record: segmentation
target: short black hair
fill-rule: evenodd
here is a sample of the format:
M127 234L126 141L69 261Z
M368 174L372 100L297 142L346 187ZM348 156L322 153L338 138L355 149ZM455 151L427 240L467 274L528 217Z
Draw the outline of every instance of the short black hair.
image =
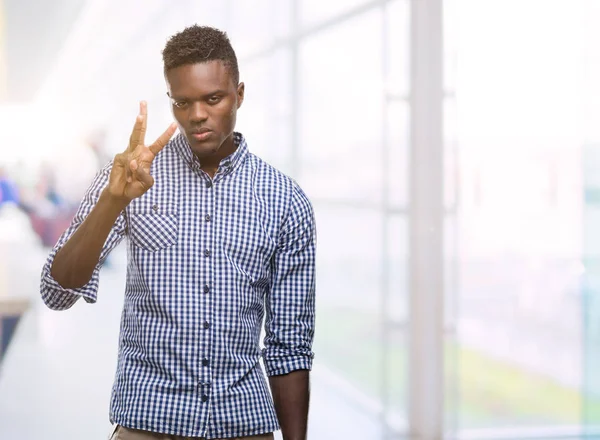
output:
M237 59L235 52L226 33L216 28L205 26L193 25L176 34L169 38L162 53L164 65L164 73L166 74L169 70L183 65L201 63L216 60L221 60L229 70L235 85L239 83L239 73Z

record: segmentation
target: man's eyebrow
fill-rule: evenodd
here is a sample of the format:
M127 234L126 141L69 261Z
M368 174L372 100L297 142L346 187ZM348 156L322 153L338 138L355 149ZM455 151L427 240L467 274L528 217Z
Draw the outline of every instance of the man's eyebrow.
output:
M203 99L216 95L222 95L227 94L227 91L222 89L216 89L212 91L207 93L206 93L201 96ZM190 98L174 95L170 95L170 98L174 100L191 100Z

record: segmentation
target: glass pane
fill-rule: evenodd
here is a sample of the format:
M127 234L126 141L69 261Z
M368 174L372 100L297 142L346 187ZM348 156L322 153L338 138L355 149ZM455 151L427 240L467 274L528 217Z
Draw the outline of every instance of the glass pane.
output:
M600 287L600 237L598 226L600 219L600 144L592 144L585 147L583 161L585 205L583 222L584 226L584 274L581 287L583 296L582 307L582 313L584 320L584 376L583 380L584 400L584 421L589 429L600 427L600 374L600 348Z
M304 27L330 19L341 14L345 13L349 10L370 2L367 0L330 0L326 1L318 0L298 0L300 3L300 15L299 20L302 26Z
M387 235L384 239L387 259L384 263L386 266L388 278L387 289L387 306L385 310L387 317L393 324L403 326L407 323L408 317L408 251L409 247L408 238L408 221L406 216L402 215L389 215L387 219Z
M580 126L577 122L582 96L578 84L582 74L579 58L583 44L581 36L581 1L461 0L455 16L461 27L457 45L460 62L457 85L456 120L448 100L447 121L456 131L460 152L456 158L459 175L457 225L452 234L456 241L457 262L453 269L457 291L456 338L448 338L448 352L455 355L456 391L459 405L454 407L459 431L474 438L485 435L523 437L525 429L532 435L580 427L582 417L582 342L581 295L583 216ZM535 32L531 33L531 23L535 16Z
M381 359L382 353L381 299L382 295L382 233L383 221L380 213L371 210L337 207L315 202L315 214L318 222L319 246L318 258L319 310L317 326L319 330L315 343L319 361L343 375L355 386L370 397L378 399L380 395Z
M383 371L381 384L383 393L388 430L398 433L405 433L407 429L407 422L406 418L408 393L408 358L408 276L408 223L405 216L389 216L387 220L387 235L383 240L387 257L383 263L387 276L384 280L382 311L385 326L383 337Z
M457 20L459 12L458 8L461 4L461 0L443 0L443 28L444 62L444 90L449 93L455 92L456 86L456 76L458 72L458 47L457 47L460 28L459 22Z
M387 157L386 164L387 168L388 190L388 203L395 208L407 208L409 197L409 163L410 159L409 138L410 108L408 103L404 101L395 101L388 104L387 109Z
M382 85L382 55L381 10L375 10L349 20L336 27L310 37L300 43L300 98L299 147L302 154L302 182L308 192L320 198L335 198L355 201L360 200L375 203L381 203L383 158L382 131L383 108Z
M273 54L240 65L240 80L245 83L245 95L244 102L238 113L237 129L243 133L248 140L250 150L285 173L292 172L291 155L292 136L291 129L292 118L291 97L291 66L289 49L276 50Z
M457 136L457 131L458 127L457 120L457 104L455 98L450 98L445 100L443 109L444 113L444 165L444 207L453 214L457 207L458 201L458 164L459 146Z
M600 219L600 131L597 124L600 113L600 87L598 81L600 70L600 52L597 44L592 40L600 37L600 31L596 23L600 18L600 3L588 0L584 2L585 31L584 70L584 86L585 94L583 115L586 144L583 151L584 216L583 221L584 226L583 257L585 271L582 280L582 314L584 321L584 367L583 390L584 401L583 418L587 432L590 436L600 431L600 361L600 236L598 227Z
M403 424L406 405L406 339L404 327L407 311L406 281L407 242L406 221L401 217L391 218L387 224L387 236L382 235L385 224L381 213L373 210L340 207L316 202L315 209L319 230L318 273L318 308L317 322L318 334L314 343L318 362L350 384L365 401L358 404L375 407L374 418L379 408L384 408L390 425L397 426ZM383 242L389 243L384 251Z
M260 51L264 50L280 38L288 36L292 29L292 23L291 0L255 0L250 2L241 0L234 0L228 15L228 22L227 29L239 59L242 60Z
M382 377L383 379L381 384L385 401L385 419L386 425L384 429L388 432L398 435L406 434L408 431L407 410L408 394L408 358L409 350L407 334L405 328L391 327L387 332L384 353L384 364L386 368Z
M385 47L386 64L388 68L386 80L386 89L388 93L398 97L408 97L410 82L410 0L396 0L390 2L385 5L384 13L385 17L386 40Z
M584 72L584 88L586 98L584 102L583 120L584 136L587 142L596 143L600 142L600 124L597 123L600 119L600 81L597 80L600 76L600 51L597 43L600 39L600 28L597 21L600 20L600 2L593 0L584 0L584 54L583 58Z
M568 143L558 151L545 152L540 160L541 152L531 153L524 142L520 151L512 154L490 154L495 146L478 144L478 148L484 147L489 155L478 163L480 182L478 206L463 197L458 234L460 242L459 284L460 288L459 318L461 427L576 424L580 416L580 378L581 334L579 314L580 299L577 295L580 237L582 231L580 197L577 181L580 175L578 149ZM549 162L561 163L561 167L553 172ZM554 185L558 186L555 197L547 190ZM559 183L552 183L554 172Z

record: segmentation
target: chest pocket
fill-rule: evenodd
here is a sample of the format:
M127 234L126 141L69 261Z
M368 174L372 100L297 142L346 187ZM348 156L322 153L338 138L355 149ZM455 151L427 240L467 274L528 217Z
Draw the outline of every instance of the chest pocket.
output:
M143 201L132 206L128 214L129 220L129 238L134 245L145 250L153 252L168 248L177 243L178 236L179 220L178 210L176 206L172 204L147 203Z

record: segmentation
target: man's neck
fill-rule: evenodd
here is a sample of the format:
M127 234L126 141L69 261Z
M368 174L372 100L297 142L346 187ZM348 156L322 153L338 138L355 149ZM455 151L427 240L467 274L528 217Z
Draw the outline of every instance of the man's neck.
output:
M199 158L202 170L208 174L211 178L215 175L218 169L219 165L222 160L230 155L235 151L237 147L234 141L234 136L233 134L226 139L221 147L215 154L208 157L203 158Z

